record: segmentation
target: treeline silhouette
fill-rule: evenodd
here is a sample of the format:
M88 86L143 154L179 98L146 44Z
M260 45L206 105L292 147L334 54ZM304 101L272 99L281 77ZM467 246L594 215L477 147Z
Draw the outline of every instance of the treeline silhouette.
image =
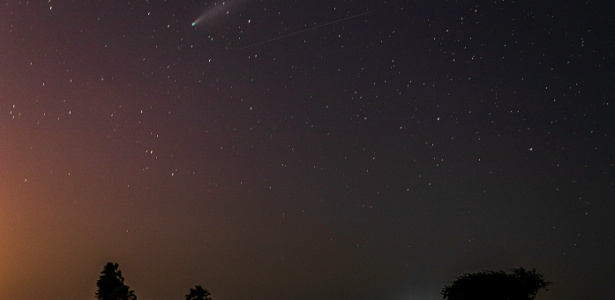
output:
M133 290L130 290L129 286L124 284L124 279L117 263L108 262L103 268L103 270L97 284L98 289L95 295L98 300L136 300L137 298ZM189 293L185 295L186 300L211 300L210 293L199 285L196 285L195 288L191 288Z
M475 273L467 273L460 276L449 286L445 286L441 293L446 300L533 300L539 290L553 284L544 280L542 275L537 273L535 269L530 270L526 270L522 268L512 269L512 273L506 273L502 270L496 271L483 271Z
M529 270L518 268L509 273L502 271L482 271L475 273L466 273L458 277L449 286L445 286L441 293L445 300L533 300L539 290L553 284L544 280L542 275L537 273L535 269ZM137 300L137 295L124 283L124 279L117 263L108 262L104 267L97 284L98 289L95 295L100 300ZM185 295L186 300L211 300L210 293L198 284Z

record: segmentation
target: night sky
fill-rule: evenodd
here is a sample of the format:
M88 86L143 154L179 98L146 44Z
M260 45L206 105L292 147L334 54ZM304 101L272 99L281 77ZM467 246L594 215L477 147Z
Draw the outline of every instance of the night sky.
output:
M612 295L615 237L615 21L609 1L532 1L526 0L422 1L329 0L325 1L237 0L28 1L0 0L0 299L93 299L99 274L105 262L118 262L127 283L141 300L180 300L197 284L209 290L214 300L339 299L426 300L441 299L440 290L463 273L489 269L534 268L554 284L535 299L609 299Z

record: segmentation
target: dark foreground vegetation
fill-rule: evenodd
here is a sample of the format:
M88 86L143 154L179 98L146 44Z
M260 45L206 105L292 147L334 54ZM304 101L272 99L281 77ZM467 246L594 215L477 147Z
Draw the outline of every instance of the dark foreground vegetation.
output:
M130 290L129 286L124 284L124 279L117 263L113 263L109 262L104 266L97 284L98 289L95 295L98 300L136 300L137 298L133 290ZM210 293L199 285L194 288L191 288L189 294L185 295L186 300L211 300Z
M553 283L544 280L541 274L536 273L536 269L528 270L518 268L509 273L502 271L483 271L476 273L467 273L460 276L448 286L444 287L441 293L446 300L533 300L540 289L545 288ZM100 300L137 300L137 295L124 283L124 279L117 263L108 262L104 267L97 284L96 298ZM198 284L185 295L186 300L211 300L210 293Z
M511 273L506 273L503 271L483 271L476 273L467 273L460 276L449 286L445 286L441 293L446 300L533 300L540 289L545 288L553 283L544 280L541 274L536 273L536 269L528 270L520 268L513 269Z

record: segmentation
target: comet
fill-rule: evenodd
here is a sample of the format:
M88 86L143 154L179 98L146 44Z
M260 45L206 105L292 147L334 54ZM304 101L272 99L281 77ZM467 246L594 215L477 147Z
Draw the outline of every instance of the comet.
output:
M202 24L210 20L216 16L222 13L228 14L230 9L234 6L235 3L240 1L224 1L220 3L216 2L213 7L205 9L194 22L190 23L193 27L197 27Z

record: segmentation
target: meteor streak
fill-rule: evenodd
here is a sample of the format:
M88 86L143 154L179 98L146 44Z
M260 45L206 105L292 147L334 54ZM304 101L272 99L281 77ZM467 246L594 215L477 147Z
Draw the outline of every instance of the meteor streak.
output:
M334 21L312 27L298 31L287 34L271 39L267 40L257 43L240 48L239 50L243 50L244 49L249 48L267 43L280 39L301 33L311 30L341 22L362 16L373 12L374 11L370 11L348 17Z

